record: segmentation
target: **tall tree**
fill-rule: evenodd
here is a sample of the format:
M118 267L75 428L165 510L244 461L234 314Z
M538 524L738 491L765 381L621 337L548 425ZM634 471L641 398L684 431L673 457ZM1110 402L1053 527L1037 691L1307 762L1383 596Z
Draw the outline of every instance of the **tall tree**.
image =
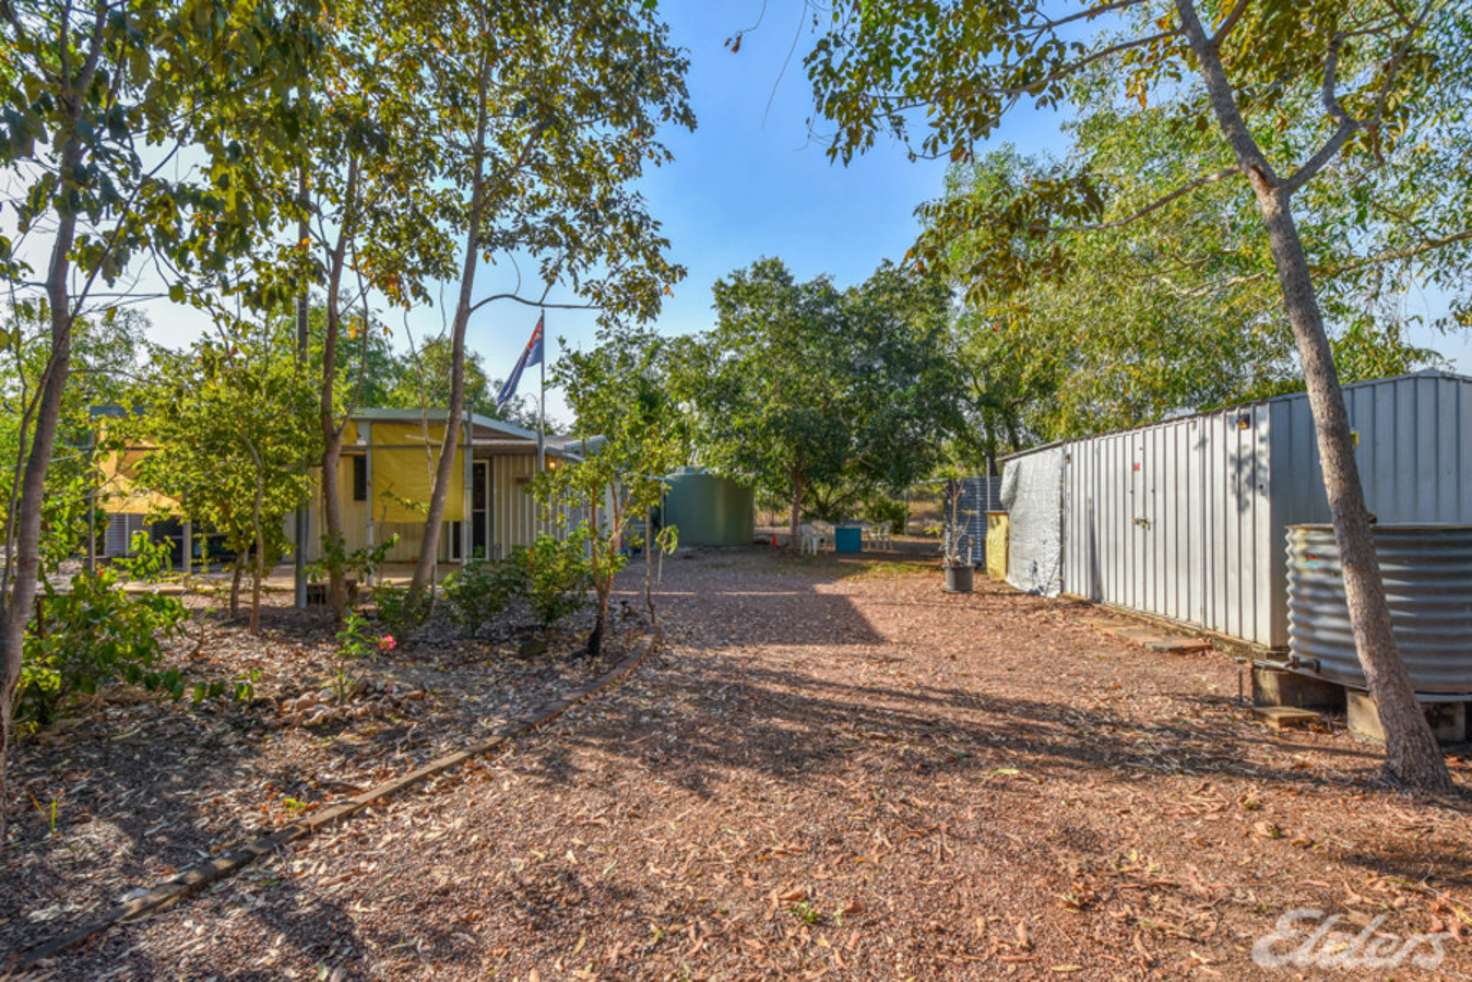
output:
M598 343L592 351L571 353L557 364L554 374L575 416L574 435L598 441L579 464L558 469L543 477L537 490L545 503L554 506L572 500L587 507L590 570L596 595L596 618L586 646L589 656L597 657L606 633L614 578L626 561L625 540L633 523L644 522L660 501L665 488L663 477L686 457L686 435L679 406L668 382L668 342L651 331L635 329L606 329L599 332ZM669 535L659 540L645 534L645 563L654 563L654 552L670 543Z
M265 325L233 320L220 323L217 338L205 338L184 352L155 351L145 380L130 393L138 415L114 424L113 434L136 445L153 447L138 463L135 475L142 485L179 503L182 518L221 534L224 546L235 555L230 601L231 614L237 614L240 584L248 562L251 575L250 632L259 633L261 590L267 573L287 547L284 518L311 495L307 467L318 456L321 435L314 425L315 390L306 366L295 359L292 325L280 318Z
M448 488L459 478L453 464L465 407L465 334L471 315L488 304L508 300L539 306L553 285L563 279L606 318L653 316L670 284L684 275L665 258L666 244L640 195L626 188L650 167L671 159L657 134L663 123L694 128L684 85L685 57L671 46L655 5L639 0L542 0L518 5L441 4L435 28L425 36L425 63L433 80L435 113L420 122L440 140L448 177L459 194L453 221L463 243L456 307L451 322L448 415L418 560L409 593L417 604L431 586ZM540 299L502 293L474 298L479 263L516 250L536 256L545 288Z
M344 325L356 300L360 369L366 369L375 321L369 309L370 289L399 305L428 300L427 279L453 275L452 244L439 223L444 203L436 185L444 169L439 149L421 128L420 116L427 93L415 35L421 24L407 18L416 8L368 0L342 6L326 79L318 79L320 116L306 145L307 207L315 220L313 237L326 283L319 394L321 500L324 523L322 534L330 607L339 625L346 615L347 595L339 474L344 432L362 388L340 385ZM356 286L356 298L345 296Z
M779 259L768 258L717 281L713 289L718 325L698 342L686 345L677 385L696 416L696 445L703 461L788 503L790 536L795 544L804 510L826 519L839 517L877 489L898 492L928 473L946 436L959 426L954 396L957 377L944 358L949 299L942 283L885 265L861 285L840 292L826 277L800 283Z
M241 250L262 221L258 175L277 163L287 127L276 125L250 153L225 135L225 125L249 107L260 110L262 92L276 96L276 124L291 119L283 95L301 74L315 47L315 5L306 0L284 13L259 0L157 3L138 0L21 4L0 2L0 97L5 105L0 131L0 166L10 175L18 239L0 238L0 267L18 295L44 295L50 319L50 342L44 379L24 415L25 464L16 508L6 518L15 525L15 549L6 555L0 586L5 599L0 617L0 768L8 745L24 632L34 601L46 473L56 447L57 427L71 366L73 325L80 312L117 299L106 294L137 255L151 251L174 278ZM27 243L50 237L43 277L36 280L24 259ZM169 166L186 144L202 150L205 166L187 171Z
M216 279L220 294L237 296L266 319L294 306L319 378L321 540L329 607L340 624L346 612L346 563L339 484L343 437L350 418L365 392L382 325L372 308L376 301L403 308L432 300L426 282L454 275L453 242L441 221L452 198L441 186L444 164L441 149L422 124L430 91L423 69L422 35L437 15L431 7L386 0L352 0L334 5L331 29L324 32L313 75L295 93L300 122L287 167L274 173L270 189L279 219L273 235L260 237L248 257ZM262 119L251 115L238 121L237 138L254 143ZM354 361L360 374L355 378L344 375Z
M730 475L756 484L760 490L788 503L790 539L795 545L805 500L810 499L815 486L834 486L841 480L847 459L850 404L845 376L840 292L824 277L800 283L781 260L768 257L717 281L712 288L718 324L697 346L688 348L679 388L696 415L696 445L702 462Z
M1460 13L1455 5L1429 0L1406 7L1392 0L1352 3L1342 0L1114 0L1060 13L1032 0L976 5L955 0L878 0L837 7L806 63L820 112L838 125L829 152L844 161L870 147L882 129L915 142L917 152L963 159L1025 98L1044 108L1071 100L1075 80L1090 67L1107 66L1127 94L1144 104L1167 104L1188 124L1213 129L1218 138L1202 169L1153 202L1128 202L1109 221L1145 221L1170 201L1226 180L1251 192L1266 239L1307 385L1357 648L1387 735L1387 766L1393 778L1411 787L1438 791L1451 785L1447 770L1396 649L1346 411L1312 271L1295 216L1294 199L1331 166L1373 159L1416 126L1416 114L1438 82L1438 32ZM978 291L1013 285L1027 277L1052 229L1100 222L1108 199L1086 167L1033 183L990 211L997 233L964 274ZM1309 121L1315 140L1308 148L1276 140L1280 120Z
M1177 411L1200 411L1301 388L1293 340L1272 275L1272 263L1251 198L1225 182L1164 204L1148 222L1050 233L1046 244L1052 251L1043 275L1003 294L969 292L963 277L954 284L963 298L956 326L954 357L967 378L967 402L980 450L1021 449L1020 441L1043 442L1144 425ZM1211 137L1157 110L1125 112L1090 100L1093 109L1071 128L1076 142L1069 157L1086 160L1116 198L1143 199L1170 191L1180 164ZM1435 354L1406 342L1402 313L1326 273L1340 311L1329 327L1343 381L1403 373L1435 361ZM1044 158L1025 158L1006 146L971 162L954 164L947 175L946 199L921 207L922 215L945 215L959 199L981 211L1065 166ZM1341 196L1315 206L1301 228L1323 265L1348 247L1345 221L1353 205ZM944 242L942 266L965 271L976 248L985 249L991 233L941 221L927 235Z
M38 556L43 576L55 571L60 562L86 549L88 532L97 529L88 513L93 502L96 425L93 409L118 403L132 382L149 321L136 309L109 307L96 317L80 317L73 323L73 379L64 391L57 426L57 444L46 477ZM5 550L13 551L16 525L7 518L16 511L27 448L21 439L29 436L25 417L50 361L50 317L44 301L17 303L0 322L0 390L0 526L6 530Z

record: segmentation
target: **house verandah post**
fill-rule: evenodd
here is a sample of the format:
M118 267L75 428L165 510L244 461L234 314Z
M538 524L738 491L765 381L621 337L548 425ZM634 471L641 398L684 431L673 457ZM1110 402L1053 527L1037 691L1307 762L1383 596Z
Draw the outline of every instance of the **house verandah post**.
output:
M473 488L474 466L472 437L473 433L472 414L467 410L465 415L463 471L462 515L459 528L460 534L460 562L462 566L469 562L472 542L473 502Z
M365 514L365 543L371 549L376 543L375 527L373 508L375 499L373 490L374 484L373 449L372 422L364 419L357 424L359 441L363 445L365 460L366 505Z

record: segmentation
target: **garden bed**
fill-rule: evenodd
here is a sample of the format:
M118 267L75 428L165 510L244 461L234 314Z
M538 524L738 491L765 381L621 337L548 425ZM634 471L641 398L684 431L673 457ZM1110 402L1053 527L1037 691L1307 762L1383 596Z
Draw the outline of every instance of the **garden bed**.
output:
M335 637L323 610L291 610L289 595L270 594L265 601L260 638L220 617L214 603L193 596L186 632L170 640L164 662L184 672L187 689L196 681L250 682L245 699L172 700L131 687L113 687L72 707L66 718L20 743L11 761L12 830L0 863L0 950L34 944L100 907L123 900L222 847L375 784L485 736L512 719L587 682L624 656L642 624L627 610L615 613L615 630L596 661L581 654L592 614L575 617L546 636L546 648L525 641L542 636L504 626L473 640L436 619L414 633L416 640L345 664L352 695L339 701L332 686L340 665Z

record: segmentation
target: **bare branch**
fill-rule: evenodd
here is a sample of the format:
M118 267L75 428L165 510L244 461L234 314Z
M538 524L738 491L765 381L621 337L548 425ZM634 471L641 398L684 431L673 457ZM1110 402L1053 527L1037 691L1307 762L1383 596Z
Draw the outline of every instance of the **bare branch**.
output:
M1363 257L1330 267L1320 267L1315 271L1331 275L1335 275L1389 262L1410 259L1441 248L1463 242L1472 241L1472 227L1441 236L1423 239L1415 244Z
M1387 101L1413 40L1437 5L1436 0L1428 0L1418 16L1407 28L1388 63L1385 80L1377 96L1374 114L1365 119L1355 119L1346 112L1337 94L1337 71L1340 48L1346 34L1338 34L1331 40L1325 61L1325 73L1320 98L1327 114L1338 123L1334 133L1297 171L1280 184L1280 190L1286 195L1293 194L1337 156L1354 133L1361 129L1378 127L1383 118Z
M1310 271L1317 276L1333 277L1374 266L1415 258L1448 246L1464 242L1472 242L1472 227L1444 235L1424 238L1414 244L1348 260L1335 264L1310 264ZM1262 280L1273 275L1270 271L1263 270L1258 272L1230 277L1224 280L1209 283L1192 290L1180 292L1181 296L1192 299L1199 299L1212 293Z
M1233 29L1248 7L1250 0L1239 0L1219 26L1216 32L1209 40L1209 45L1213 48L1219 48L1221 43Z
M1116 0L1116 2L1105 3L1073 14L1058 18L1031 22L1023 27L1028 30L1043 31L1053 31L1060 27L1081 20L1091 20L1105 14L1139 5L1146 0Z
M1146 216L1164 206L1204 186L1212 184L1241 173L1241 168L1233 166L1211 174L1201 176L1156 199L1146 206L1123 218L1107 222L1080 226L1084 230L1102 230L1116 228L1128 225Z
M540 300L534 300L511 293L500 293L487 296L473 304L470 309L473 312L493 302L507 300L527 306L543 308L560 309L593 310L601 309L598 304L546 303L544 298Z
M74 293L75 302L69 316L75 318L78 312L88 300L91 288L106 259L112 254L123 231L130 219L131 213L143 189L174 157L182 147L182 143L176 143L167 155L136 184L120 212L112 233L108 238L102 257L93 263L84 285Z
M1120 42L1097 50L1075 61L1064 64L1040 79L1034 80L1025 84L988 90L994 94L1015 98L1031 92L1035 89L1067 77L1096 62L1133 48L1144 46L1182 33L1179 29L1172 29L1151 35Z
M1255 187L1274 187L1277 179L1275 172L1246 124L1219 54L1212 46L1200 20L1194 0L1174 0L1180 17L1182 30L1200 63L1200 70L1213 111L1238 163Z
M998 117L1005 116L1019 98L1039 88L1068 77L1096 62L1128 50L1181 34L1180 29L1172 29L1110 45L1059 66L1045 76L1019 84L1000 86L968 87L967 94L984 93L1008 99L1013 102L998 113ZM932 105L936 102L939 92L929 96L918 96L902 100L899 95L876 91L865 92L866 97L883 105L886 113L905 113Z

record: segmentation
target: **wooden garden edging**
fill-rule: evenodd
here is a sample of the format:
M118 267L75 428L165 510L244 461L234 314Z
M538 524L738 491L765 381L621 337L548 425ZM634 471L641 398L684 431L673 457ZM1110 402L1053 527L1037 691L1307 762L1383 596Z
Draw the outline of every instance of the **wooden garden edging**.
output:
M5 974L23 971L85 941L116 924L160 910L236 873L257 859L366 808L504 746L551 723L572 708L616 685L638 668L660 643L658 633L644 637L636 650L599 678L502 726L495 734L462 750L446 754L381 785L315 811L248 842L189 867L143 895L116 906L74 930L16 954L5 967Z

